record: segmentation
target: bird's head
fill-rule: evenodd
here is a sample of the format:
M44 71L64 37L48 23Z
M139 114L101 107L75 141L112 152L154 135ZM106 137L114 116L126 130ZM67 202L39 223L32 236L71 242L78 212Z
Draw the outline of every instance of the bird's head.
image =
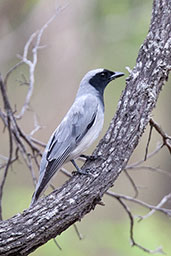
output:
M105 88L109 83L111 81L115 79L124 75L125 74L121 72L111 71L106 69L100 68L98 69L92 70L87 73L83 78L81 82L83 84L87 84L87 83L94 87L96 90L103 94Z

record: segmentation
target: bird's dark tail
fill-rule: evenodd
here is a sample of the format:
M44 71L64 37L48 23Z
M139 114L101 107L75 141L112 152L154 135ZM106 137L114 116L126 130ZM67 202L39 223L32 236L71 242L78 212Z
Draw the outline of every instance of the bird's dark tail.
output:
M47 167L45 172L42 177L40 176L34 193L32 197L32 201L31 202L30 207L34 205L47 185L52 177L53 177L57 170L56 166L56 162L54 159Z
M40 195L43 190L43 188L39 187L38 188L34 193L32 197L32 200L30 206L31 207L35 204L38 199Z

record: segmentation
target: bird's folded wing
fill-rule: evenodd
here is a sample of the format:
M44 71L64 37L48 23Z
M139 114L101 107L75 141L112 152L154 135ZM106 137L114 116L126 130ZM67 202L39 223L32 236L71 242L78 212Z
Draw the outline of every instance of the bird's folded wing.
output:
M65 161L65 160L69 155L69 153L75 149L81 140L92 126L95 120L97 112L98 103L95 97L90 96L85 98L79 97L79 99L75 101L71 108L61 123L57 128L51 137L48 143L46 153L45 152L46 161L50 162L54 159L60 163Z
M98 106L98 102L96 98L90 95L86 97L85 96L77 98L76 100L63 120L52 135L47 145L44 153L42 159L40 169L40 174L38 182L35 193L37 193L37 199L40 194L49 181L55 173L63 164L69 156L72 151L76 148L78 144L92 126L95 120Z

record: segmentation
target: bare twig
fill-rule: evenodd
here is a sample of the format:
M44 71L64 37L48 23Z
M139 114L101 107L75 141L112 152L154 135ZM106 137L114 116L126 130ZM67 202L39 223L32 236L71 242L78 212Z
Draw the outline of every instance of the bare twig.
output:
M29 105L31 97L33 92L34 86L34 79L35 81L34 75L35 69L37 62L37 52L38 48L37 44L35 47L36 47L33 54L33 61L27 59L28 52L30 45L35 37L37 36L38 32L34 32L30 37L26 44L24 48L24 52L22 57L18 55L18 56L21 60L21 61L29 66L29 87L25 100L24 104L20 112L16 117L17 119L21 119Z
M170 209L158 207L158 205L156 206L154 206L140 200L129 196L116 193L113 192L108 190L106 193L108 195L117 199L118 198L133 202L147 208L151 210L159 211L168 216L171 217L171 211ZM167 194L167 198L171 198L168 196Z
M18 81L20 86L26 85L29 86L29 81L28 83L27 79L24 74L20 75L22 76L22 80L16 80Z
M26 142L32 151L34 157L35 153L39 153L39 149L33 145L31 141L29 139L19 127L14 116L13 111L12 109L7 95L6 88L2 79L0 75L0 87L6 115L1 112L1 116L5 126L8 128L9 134L9 153L8 160L4 168L5 168L4 175L1 183L0 190L0 208L1 206L2 195L3 193L3 189L6 179L8 170L10 165L13 161L13 141L14 143L15 141L17 150L19 149L22 155L24 160L31 171L32 175L33 174L32 169L32 165L30 159L30 155L27 151L22 139ZM0 209L0 216L2 219L2 209L1 207Z
M151 158L159 152L163 146L163 144L159 144L154 151L147 155L146 160ZM134 168L137 166L138 166L143 163L145 162L144 158L143 160L140 160L132 164L126 166L125 170L126 168L126 170Z
M148 160L147 159L148 152L150 141L151 139L153 126L150 124L150 128L149 135L146 148L145 153L144 161Z
M76 224L73 224L75 231L80 241L81 240L83 239L83 235L80 233Z
M8 157L4 156L5 155L0 154L0 158L6 161L8 160Z
M7 176L8 170L12 161L13 147L13 145L12 134L10 130L11 128L10 123L10 119L8 119L9 125L8 124L9 136L9 156L4 172L1 184L0 185L0 220L2 220L2 202L3 190Z
M137 216L139 217L139 221L143 220L151 216L164 205L167 201L171 199L171 193L167 194L169 195L164 196L157 206L156 205L156 209L152 209L149 213L143 216ZM167 212L169 217L170 216L171 218L171 210L168 209Z
M62 250L62 248L59 244L55 238L53 240L55 244L59 250Z
M154 250L150 250L137 243L134 238L134 218L131 212L131 211L127 205L123 201L121 198L121 196L115 194L115 195L112 193L108 193L109 191L106 193L110 195L112 195L115 199L119 200L118 201L122 206L128 215L128 216L130 220L130 235L131 245L134 246L135 246L148 253L153 254L159 253L164 254L164 253L161 247L158 248ZM135 198L134 200L136 200Z
M42 36L44 32L57 16L62 9L63 8L61 8L56 11L56 12L42 27L39 31L35 32L31 35L24 48L24 51L22 56L18 56L21 60L21 62L25 63L29 68L29 87L25 100L24 104L20 112L16 117L17 119L21 119L23 116L26 110L28 109L33 92L34 88L35 74L35 70L37 63L37 58L38 50L42 48L40 45L40 43ZM33 53L32 60L32 61L28 59L28 53L30 46L34 39L36 40L34 48L32 50L32 55Z
M1 81L4 87L0 90L2 91L3 100L5 108L5 114L0 110L0 116L4 123L4 127L8 127L11 138L11 143L15 142L18 150L20 151L23 158L31 173L33 179L34 185L36 182L36 178L34 172L33 165L32 161L34 161L39 169L39 165L37 157L42 155L39 149L36 144L40 146L45 146L45 144L33 138L32 137L34 133L40 129L40 126L37 121L36 116L34 116L34 122L35 126L33 130L31 131L30 135L26 135L22 129L18 125L16 119L21 119L23 116L30 103L31 97L33 93L34 85L35 73L35 69L37 64L37 60L38 50L42 48L40 44L41 39L43 34L45 30L56 17L63 8L58 8L55 14L44 24L40 30L32 34L26 43L24 48L23 55L19 57L22 60L9 70L5 78L4 83L1 78ZM20 113L16 116L14 116L14 112L11 107L8 98L6 91L6 87L8 79L12 72L18 68L22 64L26 64L29 68L29 85L27 94L25 100L24 104L21 109ZM5 181L8 168L10 164L17 159L9 156L7 163L6 163L0 167L4 167L5 169L4 177L1 188L3 188ZM35 44L32 50L32 59L28 58L29 49L33 41L35 39ZM24 75L24 83L26 83L26 79ZM9 149L12 150L12 147ZM28 151L31 150L31 153Z
M4 129L7 125L6 114L0 109L0 116L4 124Z
M138 188L134 181L125 168L124 172L126 176L130 182L133 188L135 193L134 198L137 198L138 196L138 192L139 194L138 189Z
M163 145L165 145L168 149L171 155L171 144L170 145L169 141L171 142L171 137L166 134L158 124L158 123L151 118L150 121L150 125L155 128L158 133L162 136L163 141Z
M9 77L13 72L15 70L24 63L22 62L24 61L21 61L19 62L8 71L5 77L4 81L4 85L7 86L7 82L9 78Z
M30 140L34 143L44 148L46 147L46 144L43 142L36 139L37 138L30 137Z
M0 76L0 86L1 92L3 96L4 100L4 107L6 111L8 116L7 117L7 121L9 137L9 154L7 163L5 168L4 173L1 184L0 185L0 220L2 220L2 200L3 190L7 176L8 170L10 166L13 154L13 142L11 128L11 124L10 113L11 111L9 103L5 96L6 96L6 92L4 83L3 83L1 75Z
M34 135L35 133L41 129L41 127L38 122L37 117L36 113L35 115L34 113L34 128L30 133L30 137Z
M16 150L15 157L12 158L10 164L10 165L13 164L17 159L18 161L18 152L19 148L16 148ZM1 164L0 169L1 169L5 168L9 159L8 157L3 156L4 158L7 162L3 164ZM1 156L2 158L2 155Z
M119 198L117 198L117 199L121 205L122 205L129 217L130 221L130 235L131 245L134 246L135 246L148 253L153 254L159 253L164 254L163 249L162 251L162 247L160 247L154 250L150 250L144 247L136 242L135 243L134 234L134 230L133 232L134 226L134 218L128 206Z
M34 169L32 163L32 159L31 161L32 156L29 154L27 154L28 158L28 160L27 164L30 170L33 182L33 183L36 187L37 179L35 175Z
M133 171L140 170L147 170L160 173L161 174L168 176L170 178L171 178L171 174L170 172L157 167L148 166L142 165L133 167L128 167L125 169L130 170L135 170Z

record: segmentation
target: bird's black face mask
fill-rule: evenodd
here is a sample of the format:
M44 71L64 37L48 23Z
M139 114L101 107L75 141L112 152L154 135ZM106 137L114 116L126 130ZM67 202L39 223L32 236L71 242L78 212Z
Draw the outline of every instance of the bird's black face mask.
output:
M119 72L115 72L104 69L103 71L98 73L93 77L90 79L89 83L95 88L103 95L104 90L108 83L113 80L124 75L124 73Z

